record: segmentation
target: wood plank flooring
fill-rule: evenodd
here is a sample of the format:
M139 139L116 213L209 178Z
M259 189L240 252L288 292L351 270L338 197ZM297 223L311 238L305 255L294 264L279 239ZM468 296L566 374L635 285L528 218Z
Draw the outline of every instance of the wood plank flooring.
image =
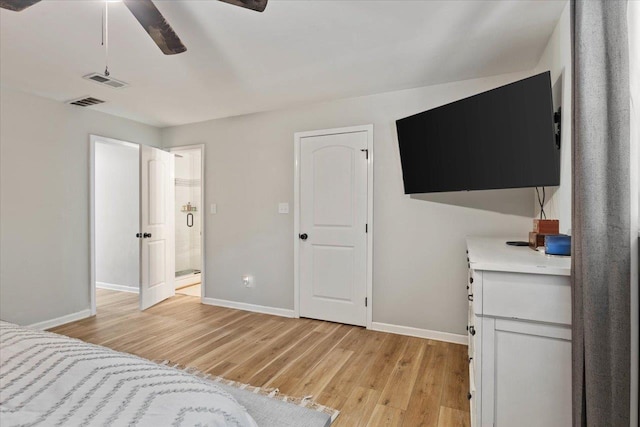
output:
M372 331L363 328L307 319L291 319L200 304L198 298L179 295L143 312L138 311L138 295L97 289L98 316L51 329L52 331L154 360L165 359L209 373L256 386L278 387L283 394L298 397L312 395L317 402L341 410L340 414L333 427L367 426L456 426L469 426L468 381L466 346Z

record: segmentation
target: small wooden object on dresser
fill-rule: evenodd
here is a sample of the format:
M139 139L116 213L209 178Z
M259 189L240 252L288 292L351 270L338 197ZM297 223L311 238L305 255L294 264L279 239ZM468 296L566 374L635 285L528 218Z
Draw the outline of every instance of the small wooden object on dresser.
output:
M571 425L571 314L570 257L550 257L523 247L506 246L507 238L467 238L469 273L467 285L469 306L468 316L469 360L471 425L475 427L511 426L524 427L559 427Z
M533 219L533 232L541 234L559 234L559 220L551 219Z
M559 234L559 220L545 219L533 219L533 231L529 233L529 245L532 249L536 249L539 247L545 247L545 235L555 235Z
M546 234L542 234L535 232L529 232L529 247L533 249L540 247L545 245L545 238Z

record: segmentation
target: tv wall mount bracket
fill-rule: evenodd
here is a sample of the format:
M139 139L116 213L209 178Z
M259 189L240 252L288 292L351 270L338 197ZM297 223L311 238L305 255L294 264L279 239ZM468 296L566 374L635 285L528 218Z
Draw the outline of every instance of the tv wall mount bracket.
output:
M554 128L555 138L555 143L558 150L561 148L561 107L559 107L557 112L555 112L553 118L554 124L555 130Z

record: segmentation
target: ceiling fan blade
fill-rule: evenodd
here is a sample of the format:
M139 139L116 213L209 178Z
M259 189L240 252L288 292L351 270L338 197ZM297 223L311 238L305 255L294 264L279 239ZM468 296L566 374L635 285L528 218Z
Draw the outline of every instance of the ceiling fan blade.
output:
M267 5L268 0L220 0L220 1L245 8L260 12L264 11Z
M13 11L21 11L37 3L42 0L0 0L0 8L1 8Z
M123 2L165 55L171 55L181 53L188 49L182 43L180 39L156 7L151 0L124 0Z

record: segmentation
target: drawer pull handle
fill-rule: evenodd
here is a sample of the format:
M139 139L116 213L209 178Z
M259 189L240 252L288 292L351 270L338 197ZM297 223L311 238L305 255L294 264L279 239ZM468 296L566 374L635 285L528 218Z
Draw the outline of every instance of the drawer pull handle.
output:
M468 331L469 329L469 332L473 337L476 333L474 326L469 326Z
M468 300L472 302L473 302L473 294L469 295L468 296Z
M469 363L471 363L473 359L473 357L469 357Z
M472 394L469 392L467 395L467 399L470 400L472 399Z
M469 280L470 284L473 284L474 280L473 277L470 277Z

